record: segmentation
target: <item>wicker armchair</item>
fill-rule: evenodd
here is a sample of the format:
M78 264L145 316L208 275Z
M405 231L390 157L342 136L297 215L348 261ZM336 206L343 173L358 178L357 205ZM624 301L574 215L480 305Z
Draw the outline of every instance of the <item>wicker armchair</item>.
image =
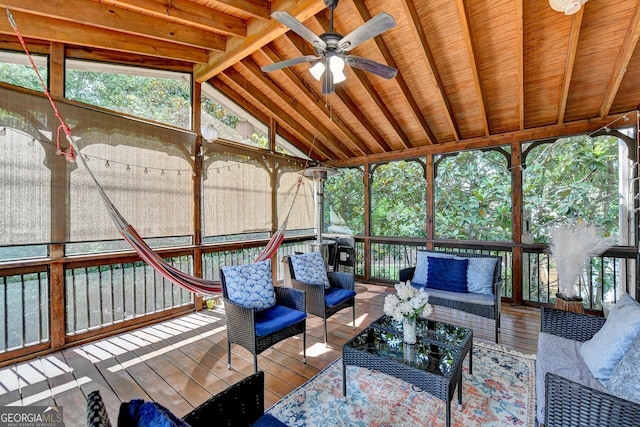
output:
M545 377L545 396L546 408L545 427L612 426L625 426L640 425L640 405L601 391L596 390L551 373L547 373ZM600 328L604 325L605 319L595 316L575 313L543 307L541 313L541 331L569 339L583 342L591 339Z
M352 326L355 331L355 282L354 275L350 273L336 272L326 272L328 277L331 289L327 290L323 286L305 283L296 279L294 267L289 257L285 257L285 262L288 266L291 277L291 284L293 288L301 290L305 292L307 305L306 306L307 313L313 314L323 319L324 327L324 344L327 345L328 336L327 323L328 318L342 309L352 307ZM344 290L351 291L349 294L345 293L346 298L340 301L336 304L326 302L328 294L337 290Z
M255 309L251 309L240 306L229 299L224 272L220 269L220 275L222 284L224 305L227 319L227 333L228 367L231 368L231 343L237 343L252 353L254 357L254 372L257 372L257 355L282 340L301 333L303 334L303 363L306 363L306 329L305 294L300 290L282 287L275 287L276 305L287 307L305 313L305 318L269 334L261 336L256 335L256 326L260 318Z
M240 427L253 425L264 415L264 373L260 371L223 390L181 418L193 427L206 426L227 426Z

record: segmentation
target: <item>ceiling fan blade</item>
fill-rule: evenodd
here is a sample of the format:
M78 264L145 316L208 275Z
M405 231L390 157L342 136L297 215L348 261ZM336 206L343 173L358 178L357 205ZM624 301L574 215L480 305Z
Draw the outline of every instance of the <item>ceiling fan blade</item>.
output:
M325 94L330 94L334 92L333 74L330 70L326 70L326 71L323 76L322 87L322 93Z
M276 11L271 14L271 17L286 26L313 45L315 47L323 51L326 49L327 45L322 39L310 30L293 16L287 12L281 11Z
M397 74L398 70L394 68L369 59L353 55L346 55L345 58L345 63L350 66L356 68L372 73L385 78L390 79L394 78Z
M308 55L306 56L298 57L286 60L271 64L261 67L262 72L270 72L278 70L294 65L301 63L314 61L321 58L313 55Z
M338 51L348 51L362 43L382 33L387 30L393 28L397 23L393 17L385 12L382 12L360 26L340 40L338 44Z

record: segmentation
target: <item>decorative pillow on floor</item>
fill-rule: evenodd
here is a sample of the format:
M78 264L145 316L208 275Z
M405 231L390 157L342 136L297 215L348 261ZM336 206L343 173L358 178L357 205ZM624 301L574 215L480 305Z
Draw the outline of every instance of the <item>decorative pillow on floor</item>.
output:
M429 266L428 271L427 289L436 289L454 292L467 293L467 272L469 259L453 259L428 257L428 262Z
M310 253L291 255L289 260L292 264L296 280L309 284L322 285L326 288L329 288L330 286L324 261L320 252L315 251Z
M601 329L589 340L584 342L581 347L580 353L595 378L605 385L609 380L613 369L627 352L636 338L640 333L640 307L624 304L619 307L617 303L613 308Z
M263 310L272 307L276 304L275 292L273 283L271 267L271 259L247 265L227 266L222 267L229 299L242 307Z
M416 265L413 277L410 281L415 284L424 286L427 284L428 276L428 258L443 258L450 259L454 258L454 255L443 253L420 250L418 250L417 254L417 258Z

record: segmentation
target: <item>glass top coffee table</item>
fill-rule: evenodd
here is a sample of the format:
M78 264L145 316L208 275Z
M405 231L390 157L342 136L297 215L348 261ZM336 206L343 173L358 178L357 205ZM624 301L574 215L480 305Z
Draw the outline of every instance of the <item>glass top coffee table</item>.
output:
M343 395L347 397L346 365L359 366L391 375L416 386L438 398L446 402L446 426L450 427L451 415L451 401L457 385L458 391L458 403L462 404L462 368L465 357L469 353L469 372L472 373L472 363L471 352L473 341L473 330L427 319L417 319L417 344L410 345L403 342L402 324L387 316L382 316L343 346Z

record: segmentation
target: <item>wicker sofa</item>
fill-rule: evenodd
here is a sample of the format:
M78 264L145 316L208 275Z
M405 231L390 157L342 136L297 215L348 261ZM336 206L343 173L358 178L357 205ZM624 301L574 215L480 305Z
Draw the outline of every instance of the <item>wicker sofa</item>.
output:
M403 269L399 272L399 280L402 282L411 281L412 286L419 287L426 285L414 282L414 275L422 257L429 257L433 256L460 259L478 259L495 260L492 275L488 278L491 288L491 293L457 292L431 288L432 284L427 284L426 289L430 295L429 303L463 311L468 313L495 320L495 342L497 343L499 339L501 296L502 281L501 270L502 265L500 256L496 256L466 252L447 252L426 250L418 252L417 266Z
M549 335L540 334L537 353L536 380L536 390L538 407L536 416L539 423L544 422L545 427L612 426L640 426L640 404L614 396L596 379L591 374L583 359L576 353L581 343L591 339L605 324L604 318L543 307L541 313L541 332ZM576 341L575 345L570 342L562 339Z

